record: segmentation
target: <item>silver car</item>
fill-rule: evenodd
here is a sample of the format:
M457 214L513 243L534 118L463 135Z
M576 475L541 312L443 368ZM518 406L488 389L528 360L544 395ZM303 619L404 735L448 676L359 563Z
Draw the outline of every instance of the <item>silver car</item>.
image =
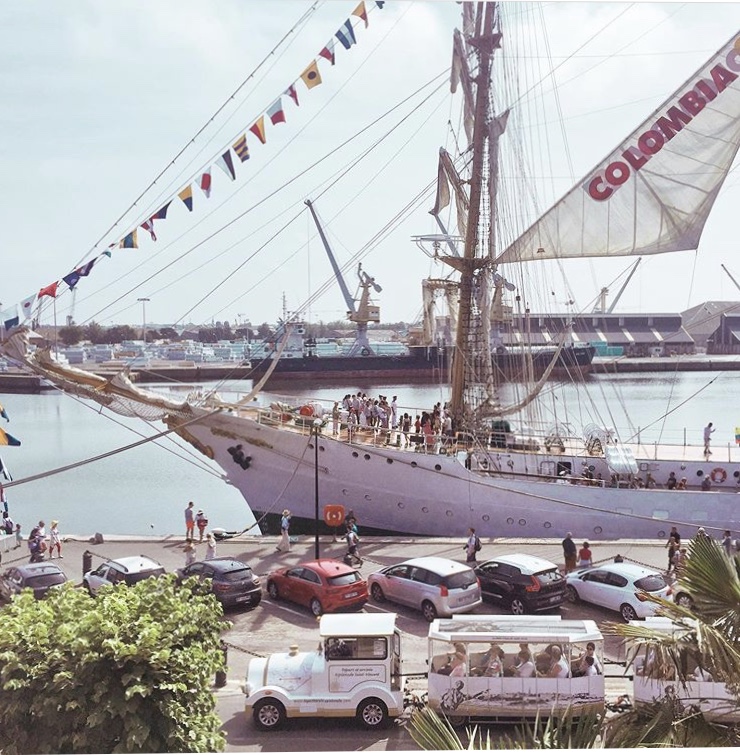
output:
M97 595L102 587L123 583L129 586L148 578L165 574L165 570L159 562L144 556L137 556L133 557L125 557L105 562L95 569L83 575L83 586L92 595Z
M439 616L449 617L454 614L469 611L482 603L480 583L472 569L456 561L440 557L420 557L387 567L369 575L368 586L371 597L376 602L387 600L419 609L429 623Z

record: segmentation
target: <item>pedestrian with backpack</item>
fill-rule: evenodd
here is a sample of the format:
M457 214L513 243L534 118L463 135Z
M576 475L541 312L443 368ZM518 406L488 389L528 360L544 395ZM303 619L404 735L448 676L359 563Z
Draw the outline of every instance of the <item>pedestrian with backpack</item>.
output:
M348 524L345 537L348 549L343 561L352 567L355 563L361 566L363 562L359 554L358 545L359 547L359 538L356 531L349 522Z
M477 563L476 555L481 549L481 544L480 540L476 534L475 528L470 527L468 531L469 536L463 548L466 552L466 562L471 563Z

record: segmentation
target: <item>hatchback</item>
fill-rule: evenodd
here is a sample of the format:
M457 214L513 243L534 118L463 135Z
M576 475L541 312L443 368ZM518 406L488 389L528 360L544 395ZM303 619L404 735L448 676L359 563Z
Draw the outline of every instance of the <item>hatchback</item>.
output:
M512 614L519 615L560 607L566 601L566 581L554 563L541 558L524 554L509 554L482 563L474 569L479 580L483 598L507 606Z
M272 572L267 579L267 592L274 601L280 598L308 607L315 616L319 616L326 612L346 610L359 610L367 601L368 592L367 583L356 569L334 559L319 559Z
M580 600L619 612L624 620L628 621L655 615L657 605L649 601L646 594L668 599L671 594L671 589L661 571L626 562L605 564L578 570L566 575L568 599L575 603Z
M30 563L7 569L0 578L0 600L9 601L18 594L25 588L31 588L36 599L42 599L51 588L63 584L68 581L66 575L57 565L43 562Z
M194 577L201 579L210 579L212 592L224 607L241 605L256 607L261 601L262 595L260 579L254 575L250 566L243 562L233 559L212 559L195 562L177 571L179 579Z
M481 589L477 577L472 569L456 561L440 557L420 557L387 567L371 574L368 578L370 593L374 601L379 602L386 600L420 609L425 619L430 622L439 616L449 617L455 614L469 611L481 604Z
M83 585L92 595L96 595L102 587L114 585L122 583L130 586L150 577L159 576L165 574L165 569L156 561L145 556L136 556L132 557L125 557L105 562L95 569L83 575Z

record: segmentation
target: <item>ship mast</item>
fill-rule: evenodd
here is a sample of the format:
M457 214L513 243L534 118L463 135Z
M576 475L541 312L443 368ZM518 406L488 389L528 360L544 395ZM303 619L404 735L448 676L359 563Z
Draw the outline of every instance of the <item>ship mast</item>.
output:
M489 103L491 67L494 50L500 46L500 34L494 32L494 19L496 11L496 3L482 3L478 5L475 36L468 39L468 43L477 49L479 58L478 75L476 79L476 94L472 148L473 154L470 182L470 197L463 257L443 257L444 261L460 272L459 295L459 311L455 350L452 363L450 411L457 428L462 429L466 424L465 417L466 409L464 400L467 375L477 355L473 353L471 331L475 277L479 270L490 263L489 255L477 256L480 239L480 222L483 191L483 178L487 151L486 144L489 133L490 107ZM483 20L480 10L484 9Z

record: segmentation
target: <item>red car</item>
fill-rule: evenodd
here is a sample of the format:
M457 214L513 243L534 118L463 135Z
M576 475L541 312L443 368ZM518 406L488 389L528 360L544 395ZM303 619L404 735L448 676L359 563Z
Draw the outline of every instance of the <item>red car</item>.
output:
M308 607L317 616L329 612L345 610L359 610L368 600L367 583L356 569L334 559L320 559L275 571L268 576L267 591L270 597L275 600L281 598Z

